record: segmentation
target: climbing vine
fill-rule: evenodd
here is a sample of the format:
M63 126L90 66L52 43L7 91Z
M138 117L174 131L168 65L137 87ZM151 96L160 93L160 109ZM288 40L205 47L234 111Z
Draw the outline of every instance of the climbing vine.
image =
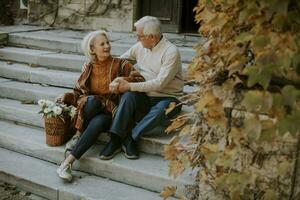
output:
M191 168L197 171L198 199L297 199L300 195L299 182L297 185L297 158L299 158L300 134L300 24L300 0L200 0L194 10L196 14L195 20L200 24L199 33L206 37L206 41L196 47L198 54L193 60L189 67L189 82L198 84L198 91L181 98L184 103L194 107L196 111L177 117L166 131L180 130L179 134L173 138L170 144L165 146L165 158L170 160L170 174L175 177L187 169ZM164 191L164 198L173 193Z
M111 11L115 11L117 9L121 9L125 6L131 5L131 0L91 0L93 1L87 0L82 0L78 1L70 0L42 0L43 2L41 5L40 0L31 0L30 3L31 11L29 14L31 22L41 21L48 25L61 24L61 23L72 24L78 23L78 21L87 20L88 17L96 17L105 16L109 15Z

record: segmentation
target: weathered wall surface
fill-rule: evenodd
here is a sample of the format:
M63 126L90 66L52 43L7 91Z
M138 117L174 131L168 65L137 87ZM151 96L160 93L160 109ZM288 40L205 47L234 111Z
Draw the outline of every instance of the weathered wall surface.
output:
M70 28L75 29L106 29L112 31L132 31L133 15L133 0L30 0L28 14L30 24L43 25L52 25L56 27Z

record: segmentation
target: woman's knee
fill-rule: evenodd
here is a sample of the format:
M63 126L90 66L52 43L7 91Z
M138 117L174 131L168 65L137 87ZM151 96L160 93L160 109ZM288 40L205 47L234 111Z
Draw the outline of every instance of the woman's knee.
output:
M98 127L96 128L100 130L101 131L106 131L109 127L111 123L112 118L110 118L112 117L105 114L100 114L96 116L90 121L89 126Z
M88 97L86 104L85 102L84 111L85 113L96 112L98 112L102 110L102 102L98 99L92 96Z

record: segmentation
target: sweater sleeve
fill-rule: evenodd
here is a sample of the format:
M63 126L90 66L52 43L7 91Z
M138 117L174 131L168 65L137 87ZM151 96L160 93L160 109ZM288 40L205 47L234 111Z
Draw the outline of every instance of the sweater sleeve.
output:
M145 81L144 77L135 69L131 63L125 60L122 60L121 63L121 75L123 78L125 80L129 82L140 82Z
M122 58L136 61L138 47L139 43L137 43L135 44L123 54L119 57Z
M174 79L181 67L180 55L178 51L178 50L174 51L168 52L163 56L162 64L161 68L156 78L145 82L137 83L130 83L130 90L132 91L147 92L156 91L161 89L165 87L170 81Z

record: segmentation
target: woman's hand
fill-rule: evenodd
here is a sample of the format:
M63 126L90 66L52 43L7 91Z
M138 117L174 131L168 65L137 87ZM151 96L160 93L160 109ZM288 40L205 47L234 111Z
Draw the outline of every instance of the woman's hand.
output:
M122 78L119 82L118 90L121 94L122 93L126 92L130 90L129 82L123 79Z
M119 85L118 79L117 81L116 79L110 83L109 86L109 90L110 92L118 94L119 93L118 89Z
M110 92L117 93L123 93L130 90L129 84L128 81L127 81L122 77L117 77L114 81L110 83L109 88Z

